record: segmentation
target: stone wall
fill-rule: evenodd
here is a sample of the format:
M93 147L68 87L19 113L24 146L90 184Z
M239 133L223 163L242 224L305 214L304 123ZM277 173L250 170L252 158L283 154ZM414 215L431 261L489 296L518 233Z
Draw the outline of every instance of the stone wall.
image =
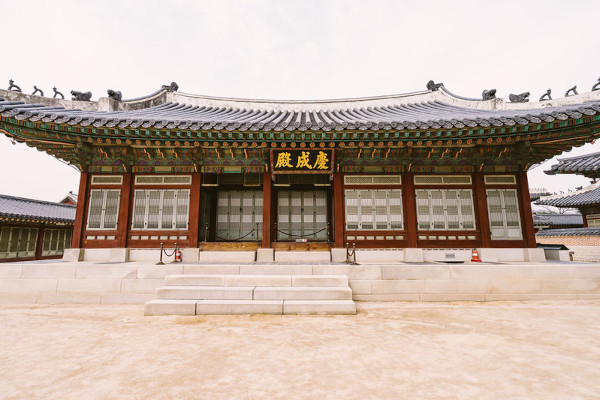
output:
M600 262L600 236L581 236L540 236L536 237L538 243L547 244L563 244L569 248L569 250L573 252L573 261L594 262Z
M491 263L441 264L434 263L408 264L366 264L354 265L325 263L297 264L169 264L160 267L150 263L113 263L63 262L59 263L16 263L0 264L0 303L123 303L142 304L154 298L156 288L163 285L165 276L173 274L218 274L311 275L345 275L349 277L349 285L353 291L353 299L359 301L471 301L565 299L600 299L600 264L564 263L517 263L495 264Z

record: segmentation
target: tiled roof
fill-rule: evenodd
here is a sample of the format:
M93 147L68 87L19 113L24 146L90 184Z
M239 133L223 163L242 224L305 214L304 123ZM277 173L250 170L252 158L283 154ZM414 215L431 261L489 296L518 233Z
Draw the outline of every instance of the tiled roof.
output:
M552 196L543 196L534 203L538 205L545 205L557 207L573 207L600 203L600 183L596 183L576 191Z
M583 218L581 214L561 214L551 213L545 214L539 213L533 215L534 226L583 226Z
M136 103L119 103L120 111L100 111L99 103L49 99L0 90L0 116L25 120L61 124L101 127L209 130L292 131L321 130L325 131L389 129L449 129L453 128L526 125L532 123L550 122L600 114L600 94L593 92L544 103L505 103L500 99L485 101L458 97L443 89L435 91L428 91L405 95L323 101L285 101L228 99L188 95L176 92L161 92L153 98L145 98Z
M600 173L600 152L580 156L561 159L558 159L559 163L552 166L550 170L544 171L547 175L554 175L560 173L575 173L585 175L594 175L594 173Z
M537 200L542 196L547 196L552 194L546 189L544 188L529 188L530 196L530 200L533 201Z
M61 223L71 224L75 221L76 206L72 205L43 201L4 195L0 195L0 219L12 219L20 221L32 222Z
M600 236L600 227L591 227L586 228L575 228L557 229L553 229L543 230L537 233L536 232L536 236Z

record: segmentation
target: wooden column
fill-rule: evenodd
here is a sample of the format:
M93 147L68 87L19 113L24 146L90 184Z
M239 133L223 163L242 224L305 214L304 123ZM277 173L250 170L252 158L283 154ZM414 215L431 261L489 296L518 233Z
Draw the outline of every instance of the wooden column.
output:
M344 246L345 205L343 190L343 174L337 171L334 175L333 187L334 191L333 196L334 200L333 209L334 219L333 223L334 231L334 248L343 248Z
M123 181L121 187L117 228L117 246L120 248L126 248L128 243L128 237L130 216L129 214L132 192L132 173L125 173L123 176Z
M272 186L271 173L265 172L263 175L263 215L262 238L262 248L271 248L271 229L272 221L271 223L272 209Z
M474 198L476 210L478 218L478 226L481 237L481 247L486 248L491 248L491 232L489 222L487 200L484 177L483 173L477 172L474 175Z
M521 171L518 173L519 197L521 200L521 220L523 224L523 233L527 248L533 248L537 247L535 235L535 230L533 221L530 196L529 191L528 180L526 171Z
M198 247L200 223L200 217L201 203L200 205L201 181L202 178L201 173L192 173L192 187L190 192L189 207L189 221L188 225L189 233L189 242L192 247Z
M43 241L45 233L45 225L40 224L37 228L38 228L38 235L36 239L36 242L35 259L39 259L42 257L43 247Z
M82 239L84 228L85 211L87 207L88 190L88 178L89 174L85 172L81 172L80 179L77 204L75 220L73 230L73 234L71 248L82 248Z
M404 212L405 216L405 228L407 232L408 246L410 248L417 248L417 231L418 227L417 222L416 203L413 173L407 172L403 174L403 196L405 199L405 208Z

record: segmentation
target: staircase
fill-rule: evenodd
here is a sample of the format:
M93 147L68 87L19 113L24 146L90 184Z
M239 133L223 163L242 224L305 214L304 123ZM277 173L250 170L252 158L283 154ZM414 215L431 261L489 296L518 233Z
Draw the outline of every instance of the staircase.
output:
M170 275L165 278L165 285L156 290L157 298L145 304L145 315L193 315L228 314L356 314L356 306L352 299L352 292L348 285L348 277L344 275L295 275L292 268L276 265L276 275L244 274L227 273L221 274L190 274ZM214 271L215 267L207 266L207 270Z

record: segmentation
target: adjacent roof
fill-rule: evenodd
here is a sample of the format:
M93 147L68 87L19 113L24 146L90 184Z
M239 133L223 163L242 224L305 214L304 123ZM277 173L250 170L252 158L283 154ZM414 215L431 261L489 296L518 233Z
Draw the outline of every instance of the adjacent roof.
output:
M534 203L538 205L547 205L557 207L574 207L595 204L600 204L600 183L595 183L579 190L562 194L550 196L543 196Z
M581 214L566 214L548 213L546 214L538 213L533 215L534 226L571 226L569 227L583 226L583 218Z
M419 92L401 95L336 100L308 101L249 100L191 95L163 90L150 97L117 103L114 111L108 111L111 103L106 99L97 103L44 98L0 89L0 115L17 119L71 125L102 127L206 130L293 131L319 130L426 129L508 126L573 119L600 114L600 91L538 103L506 103L501 99L486 100L468 99L453 95L442 87L440 90Z
M600 236L600 227L590 227L586 228L575 228L557 229L553 229L543 230L537 233L536 232L536 236Z
M545 188L529 188L530 196L530 200L533 201L538 200L540 197L545 196L551 195L551 193Z
M75 219L76 207L77 206L44 201L4 195L0 194L0 219L7 220L13 220L16 222L55 223L73 224Z
M600 177L600 152L568 158L558 159L559 163L552 166L550 170L544 171L547 175L564 174L580 174L592 178Z
M66 204L77 204L78 194L75 194L71 191L69 191L68 195L63 198L59 203Z

